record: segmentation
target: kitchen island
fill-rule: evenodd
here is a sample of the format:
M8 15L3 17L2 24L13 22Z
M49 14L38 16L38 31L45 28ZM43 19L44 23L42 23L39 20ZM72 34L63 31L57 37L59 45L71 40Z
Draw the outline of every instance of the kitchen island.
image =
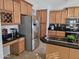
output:
M79 47L79 43L75 42L74 43L68 42L64 40L60 39L59 41L59 39L55 39L51 37L49 38L43 38L41 39L43 43L44 42L46 45L46 59L79 59L79 49L78 51Z

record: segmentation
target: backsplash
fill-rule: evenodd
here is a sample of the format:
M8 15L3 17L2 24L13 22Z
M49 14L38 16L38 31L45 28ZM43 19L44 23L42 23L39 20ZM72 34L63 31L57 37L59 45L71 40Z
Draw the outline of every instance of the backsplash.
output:
M18 25L2 25L2 29L6 28L8 31L8 33L11 33L11 30L9 29L13 28L17 28L15 29L19 30L18 27Z

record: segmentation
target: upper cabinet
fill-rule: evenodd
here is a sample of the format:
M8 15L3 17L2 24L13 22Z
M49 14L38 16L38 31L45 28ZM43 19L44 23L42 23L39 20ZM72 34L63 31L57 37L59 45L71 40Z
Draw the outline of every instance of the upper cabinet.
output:
M62 16L62 11L56 11L56 24L60 24Z
M50 11L49 16L49 23L51 23L55 24L56 22L56 12L54 11Z
M67 9L63 9L65 10L62 10L62 19L60 23L63 24L65 24L67 17Z
M41 23L45 23L46 25L47 19L47 10L43 10L42 12L42 16Z
M38 10L37 9L36 14L40 19L40 23L45 24L46 24L47 20L47 10L46 9L44 10Z
M16 24L20 24L20 3L15 1L14 2L14 11L13 16L14 14L13 23Z
M73 17L74 17L75 8L71 7L69 8L68 9L68 18Z
M75 10L75 17L79 17L79 7L76 7Z
M3 0L0 0L0 9L3 9Z
M4 0L4 10L11 11L13 11L13 0Z
M28 15L28 5L25 1L21 1L21 14Z
M32 5L28 3L27 7L28 5L28 15L30 15L31 17L32 13Z

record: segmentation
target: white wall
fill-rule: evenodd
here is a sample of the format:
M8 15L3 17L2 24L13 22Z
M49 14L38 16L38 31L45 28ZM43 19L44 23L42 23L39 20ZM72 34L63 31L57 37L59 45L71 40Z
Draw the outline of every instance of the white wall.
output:
M8 28L8 33L12 33L11 32L10 28L16 28L18 31L18 25L2 25L2 29L6 28L7 30Z

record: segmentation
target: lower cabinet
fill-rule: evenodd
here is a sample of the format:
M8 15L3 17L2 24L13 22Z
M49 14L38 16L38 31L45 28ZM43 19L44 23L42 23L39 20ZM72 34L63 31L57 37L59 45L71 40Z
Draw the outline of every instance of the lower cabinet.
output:
M56 33L58 32L49 30L48 32L48 36L51 37L56 37Z
M75 49L70 49L70 54L69 59L79 59L79 50Z
M45 23L41 23L40 30L40 37L44 37L46 34L46 24Z
M11 48L11 54L18 55L25 50L25 42L24 44L25 40L24 38L20 38L16 40L18 40L18 42L17 42L13 44L12 44L10 48Z
M47 44L46 47L46 59L68 59L69 57L69 48L59 46Z
M63 31L57 31L57 37L60 38L64 38L65 36L65 32Z

